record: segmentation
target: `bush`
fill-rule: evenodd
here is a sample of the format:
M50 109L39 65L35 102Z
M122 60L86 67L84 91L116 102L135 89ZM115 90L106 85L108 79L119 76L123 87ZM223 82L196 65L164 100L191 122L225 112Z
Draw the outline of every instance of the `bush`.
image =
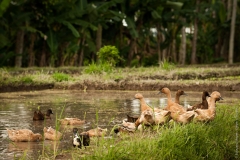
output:
M52 75L56 82L57 80L57 82L68 81L69 79L69 75L62 73L55 73Z
M117 63L121 60L123 59L119 56L119 52L118 49L114 46L105 46L101 48L97 53L99 60L100 64L104 64L107 63L114 67L115 67Z

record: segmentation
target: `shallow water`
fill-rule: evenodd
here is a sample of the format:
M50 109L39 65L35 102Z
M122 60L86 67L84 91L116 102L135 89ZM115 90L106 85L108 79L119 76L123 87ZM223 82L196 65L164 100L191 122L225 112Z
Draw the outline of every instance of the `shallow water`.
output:
M90 91L86 92L80 91L72 91L65 90L61 91L57 90L43 90L45 91L26 92L22 92L0 93L0 144L1 142L0 151L0 159L12 159L15 157L21 156L24 152L27 154L28 159L37 159L42 151L43 145L53 149L54 143L50 141L40 142L22 142L14 143L9 140L7 135L6 128L22 129L25 128L30 129L35 133L42 133L43 127L46 126L51 126L55 129L55 120L60 118L69 117L74 117L86 120L87 123L81 126L78 126L80 132L89 130L98 126L102 128L108 128L109 133L113 126L122 122L122 120L126 118L126 114L138 115L140 112L140 106L139 101L133 99L137 91ZM164 107L166 104L166 97L162 94L157 94L158 92L148 91L150 92L141 92L145 98L146 102L152 106L157 107ZM72 149L72 127L68 127L66 128L60 128L64 135L60 143L60 149ZM40 121L32 121L33 113L39 106L44 113L50 107L54 113L51 120L46 120L46 122ZM201 101L201 93L197 92L187 92L188 96L182 96L180 99L182 105L187 106L188 104L192 105ZM221 94L224 100L217 103L236 103L240 97L240 92L225 92Z

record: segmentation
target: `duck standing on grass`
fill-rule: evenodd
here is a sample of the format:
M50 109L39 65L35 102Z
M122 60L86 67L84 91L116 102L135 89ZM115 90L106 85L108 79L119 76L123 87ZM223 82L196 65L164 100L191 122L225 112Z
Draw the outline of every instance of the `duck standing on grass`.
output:
M73 146L75 147L82 148L82 145L86 147L87 146L89 146L90 142L90 137L87 132L84 132L80 134L79 135L78 130L77 128L73 128Z
M209 99L208 100L208 109L196 109L195 111L195 115L194 120L198 121L199 122L207 122L211 121L215 118L216 112L216 101L223 100L223 98L222 98L220 93L216 91L215 91L213 92L212 92Z
M38 109L39 110L34 112L33 121L38 121L46 119L51 119L51 114L53 114L53 111L50 109L47 110L46 114L44 114Z
M198 109L208 109L208 106L207 97L211 97L209 93L207 91L203 91L202 96L202 102L194 105L192 106L188 106L187 111Z
M171 112L171 118L175 121L179 123L184 124L188 123L192 121L195 115L194 111L186 111L185 108L177 103L173 102L171 96L171 92L168 88L164 87L162 88L161 88L159 93L163 93L166 94L167 98L167 107L165 107L165 110L167 110Z

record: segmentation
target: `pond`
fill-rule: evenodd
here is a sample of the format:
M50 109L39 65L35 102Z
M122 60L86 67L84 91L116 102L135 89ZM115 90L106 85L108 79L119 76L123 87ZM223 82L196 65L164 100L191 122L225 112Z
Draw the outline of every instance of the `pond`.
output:
M41 153L43 147L43 142L20 142L14 143L9 140L6 129L8 128L21 129L25 128L30 129L35 133L42 133L43 127L46 126L50 126L55 127L55 120L58 119L68 117L74 117L86 120L86 124L78 127L80 132L89 130L98 126L102 128L107 128L109 133L113 127L118 124L121 124L123 119L126 119L126 114L135 115L140 115L140 105L138 100L134 99L134 95L139 92L135 91L86 91L88 92L73 90L42 90L44 91L24 92L20 92L0 93L0 144L1 142L0 151L0 155L2 159L12 159L20 156L25 152L29 159L37 159ZM138 93L142 93L145 98L146 102L152 106L159 107L164 107L166 104L166 97L162 94L159 95L157 91L142 91ZM47 120L46 122L40 121L33 121L32 119L34 111L39 107L44 112L51 107L54 113L51 120ZM187 106L188 104L192 105L201 101L201 92L187 92L188 96L182 96L180 99L182 105ZM60 149L72 149L72 128L70 127L65 129L63 138L60 142ZM217 103L234 103L240 96L240 92L220 92L224 100ZM53 141L45 141L44 144L50 147L53 147ZM174 97L175 93L174 91L171 96ZM106 136L111 136L110 134Z

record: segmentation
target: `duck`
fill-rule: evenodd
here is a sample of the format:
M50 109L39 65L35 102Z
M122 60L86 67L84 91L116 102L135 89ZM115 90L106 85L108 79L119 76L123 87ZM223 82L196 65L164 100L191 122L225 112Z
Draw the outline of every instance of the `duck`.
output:
M118 136L122 135L121 134L121 133L125 133L129 134L130 133L131 134L135 132L135 129L131 129L123 126L121 125L117 126L115 126L113 132L114 130L114 133Z
M161 88L159 93L163 93L167 95L167 107L166 105L165 110L170 111L171 113L171 118L175 121L179 123L184 124L188 123L192 121L195 115L194 111L186 111L186 109L182 106L177 103L173 102L171 96L171 92L168 87L165 87Z
M86 132L86 134L87 132L89 136L92 137L101 137L105 135L107 131L107 128L103 129L104 128L96 127L98 128L91 129Z
M180 103L180 96L184 95L188 95L182 90L178 90L176 93L175 99L175 103L181 104Z
M127 122L136 122L136 120L140 117L137 115L131 115L127 114Z
M49 108L46 112L46 114L44 114L39 110L34 112L33 121L38 121L46 119L51 119L51 116L49 115L53 114L53 111L50 109Z
M207 91L203 91L202 96L202 102L194 105L192 106L188 106L187 111L194 110L199 109L197 108L202 109L208 109L208 106L207 97L210 97L210 95Z
M122 126L129 129L130 130L135 130L136 128L136 126L134 122L126 122L124 119L122 122Z
M134 96L136 100L137 98L140 102L140 108L141 112L142 112L146 110L151 110L155 112L161 110L160 108L152 107L147 104L142 94L139 93L135 94L135 96Z
M196 109L195 111L195 115L194 120L198 122L209 122L213 120L214 120L216 113L216 102L224 99L221 96L220 92L216 91L215 91L213 92L212 92L210 96L207 100L208 104L208 109Z
M146 103L142 94L138 93L136 94L135 94L134 98L139 100L140 102L140 106L141 112L145 111L146 110L152 110L152 107L151 107Z
M60 119L60 123L63 125L80 125L85 124L85 120L83 120L76 118L63 118L65 119Z
M155 124L157 125L161 125L165 124L171 120L171 112L163 109L159 109L158 111L154 112L155 120Z
M44 132L44 136L45 140L49 140L56 141L60 140L62 137L62 133L60 133L60 132L56 130L51 127L45 128L47 127L44 127L43 132Z
M77 128L73 128L73 137L72 144L73 142L73 147L77 147L81 149L83 144L84 147L85 145L85 148L90 145L90 137L88 133L84 132L83 131L80 135L78 132L78 129Z
M7 129L7 132L10 140L14 142L32 142L41 141L42 139L42 135L38 133L33 133L31 130L27 129L21 129L17 130L13 129Z
M146 126L155 125L162 125L170 121L171 119L171 112L163 109L158 109L157 111L147 110L143 111L140 116L138 120L135 122L135 126L137 127L141 124L148 125Z
M155 119L154 112L151 110L146 110L142 112L140 116L135 123L136 128L141 124L145 125L150 126L155 124Z

